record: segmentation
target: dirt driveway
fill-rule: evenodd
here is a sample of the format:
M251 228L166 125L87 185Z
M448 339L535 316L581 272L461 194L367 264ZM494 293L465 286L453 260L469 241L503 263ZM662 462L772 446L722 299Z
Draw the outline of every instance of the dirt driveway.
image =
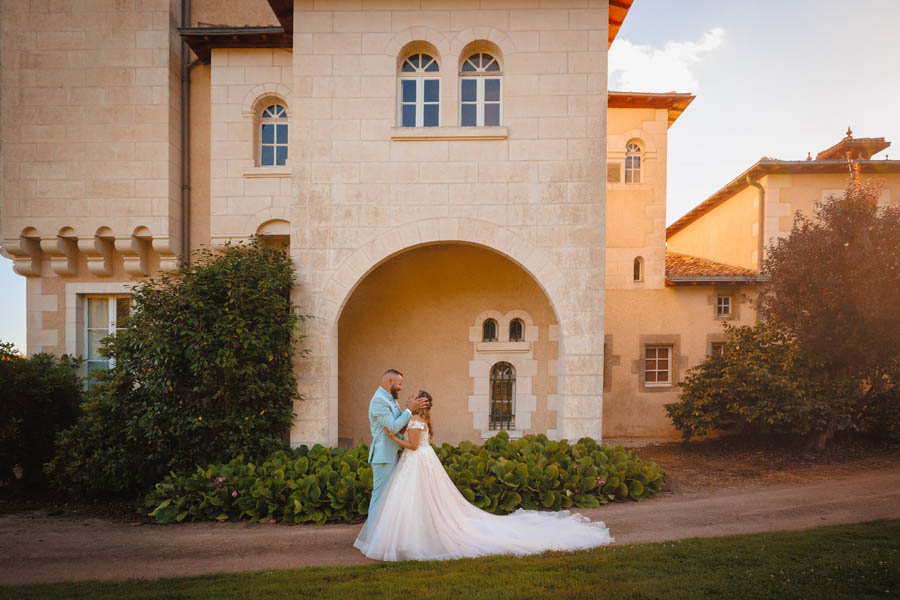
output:
M792 467L775 469L764 456L731 464L733 452L697 454L678 460L678 450L659 446L639 450L640 455L663 464L673 481L672 490L655 499L580 511L595 520L604 520L619 544L780 530L797 530L883 518L900 518L900 461L895 453L838 460L789 461ZM370 563L351 546L361 525L295 526L241 523L193 523L163 526L136 520L65 515L49 516L53 509L42 509L0 515L0 584L9 584L92 579L155 578L222 572Z

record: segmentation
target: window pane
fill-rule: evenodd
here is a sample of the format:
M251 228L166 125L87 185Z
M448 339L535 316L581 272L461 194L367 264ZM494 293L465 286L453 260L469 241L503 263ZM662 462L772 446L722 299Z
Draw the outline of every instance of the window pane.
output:
M424 102L439 102L439 80L424 80Z
M88 339L87 360L93 360L102 359L101 355L99 354L100 340L108 336L108 330L102 329L88 329Z
M413 72L415 71L415 67L408 60L406 61L405 61L402 67L402 71L405 72Z
M124 320L128 315L130 309L131 301L130 297L116 298L116 327L120 328L124 327Z
M489 72L495 72L500 70L500 66L499 66L498 62L495 61L493 62L487 66L485 70Z
M274 146L263 146L261 153L261 166L274 166Z
M416 80L401 80L402 92L401 96L402 102L414 102L416 98Z
M288 140L288 124L280 124L276 126L276 139L277 143L282 144L287 144Z
M652 358L656 358L656 354L657 350L656 348L647 348L646 351L646 356L648 359Z
M641 160L639 156L636 156L632 158L632 165L634 169L639 169L640 167L640 160Z
M500 81L497 79L485 79L484 86L485 84L485 101L489 102L494 101L500 101Z
M461 126L474 126L477 124L476 117L476 104L463 104L461 108Z
M472 72L476 71L476 67L468 60L463 64L462 69L463 72Z
M466 102L475 102L477 98L477 81L474 79L463 79L461 83L461 101Z
M261 139L262 143L273 143L274 139L275 125L271 124L263 124L262 127Z
M436 127L439 123L439 105L435 104L428 104L424 106L423 117L423 125L427 127Z
M495 103L493 104L485 104L484 125L489 126L499 126L500 122L500 105Z
M109 328L109 306L107 298L88 298L88 321L87 326L90 328Z
M278 166L285 166L288 153L288 146L276 146L276 160L275 164Z
M662 347L664 348L659 348L657 349L658 357L661 359L667 359L669 351L670 350L666 347Z
M415 115L416 109L415 105L403 105L402 110L402 121L401 126L406 127L415 127Z
M435 72L439 71L439 67L437 62L436 61L432 61L424 70L427 72Z
M107 370L109 367L109 360L97 360L95 361L87 361L87 371L88 379L92 381L91 374L93 371L102 370Z
M653 371L648 371L646 374L645 381L648 382L656 382L657 380L656 373Z

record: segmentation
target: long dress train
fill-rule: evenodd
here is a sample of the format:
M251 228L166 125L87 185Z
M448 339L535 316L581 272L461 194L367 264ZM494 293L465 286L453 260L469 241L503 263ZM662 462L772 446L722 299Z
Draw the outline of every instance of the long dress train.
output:
M354 544L366 557L383 561L448 559L496 554L530 554L550 550L573 550L605 545L614 541L603 522L592 522L584 516L567 512L542 512L521 509L505 516L487 513L470 504L459 492L447 474L430 444L427 428L424 422L413 420L408 427L423 429L417 450L403 452L379 504L369 516Z

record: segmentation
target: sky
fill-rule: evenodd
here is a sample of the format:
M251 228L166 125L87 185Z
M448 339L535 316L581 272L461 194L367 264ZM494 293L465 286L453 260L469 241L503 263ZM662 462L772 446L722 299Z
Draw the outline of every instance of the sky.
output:
M900 0L753 0L636 0L609 53L610 90L646 92L692 92L697 97L669 131L667 210L667 223L671 223L764 156L797 161L835 144L851 126L855 137L883 137L899 145L879 155L900 156ZM25 279L13 273L11 260L0 257L0 341L11 341L25 351Z

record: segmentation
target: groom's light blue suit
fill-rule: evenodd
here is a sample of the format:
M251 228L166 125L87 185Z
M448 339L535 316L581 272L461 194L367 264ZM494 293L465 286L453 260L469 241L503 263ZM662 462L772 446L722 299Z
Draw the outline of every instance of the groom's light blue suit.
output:
M373 470L373 487L368 514L372 515L390 478L397 463L400 446L385 434L383 427L388 427L392 432L396 433L406 425L411 417L410 409L402 410L388 391L379 386L370 402L368 414L373 441L369 453L369 462Z

